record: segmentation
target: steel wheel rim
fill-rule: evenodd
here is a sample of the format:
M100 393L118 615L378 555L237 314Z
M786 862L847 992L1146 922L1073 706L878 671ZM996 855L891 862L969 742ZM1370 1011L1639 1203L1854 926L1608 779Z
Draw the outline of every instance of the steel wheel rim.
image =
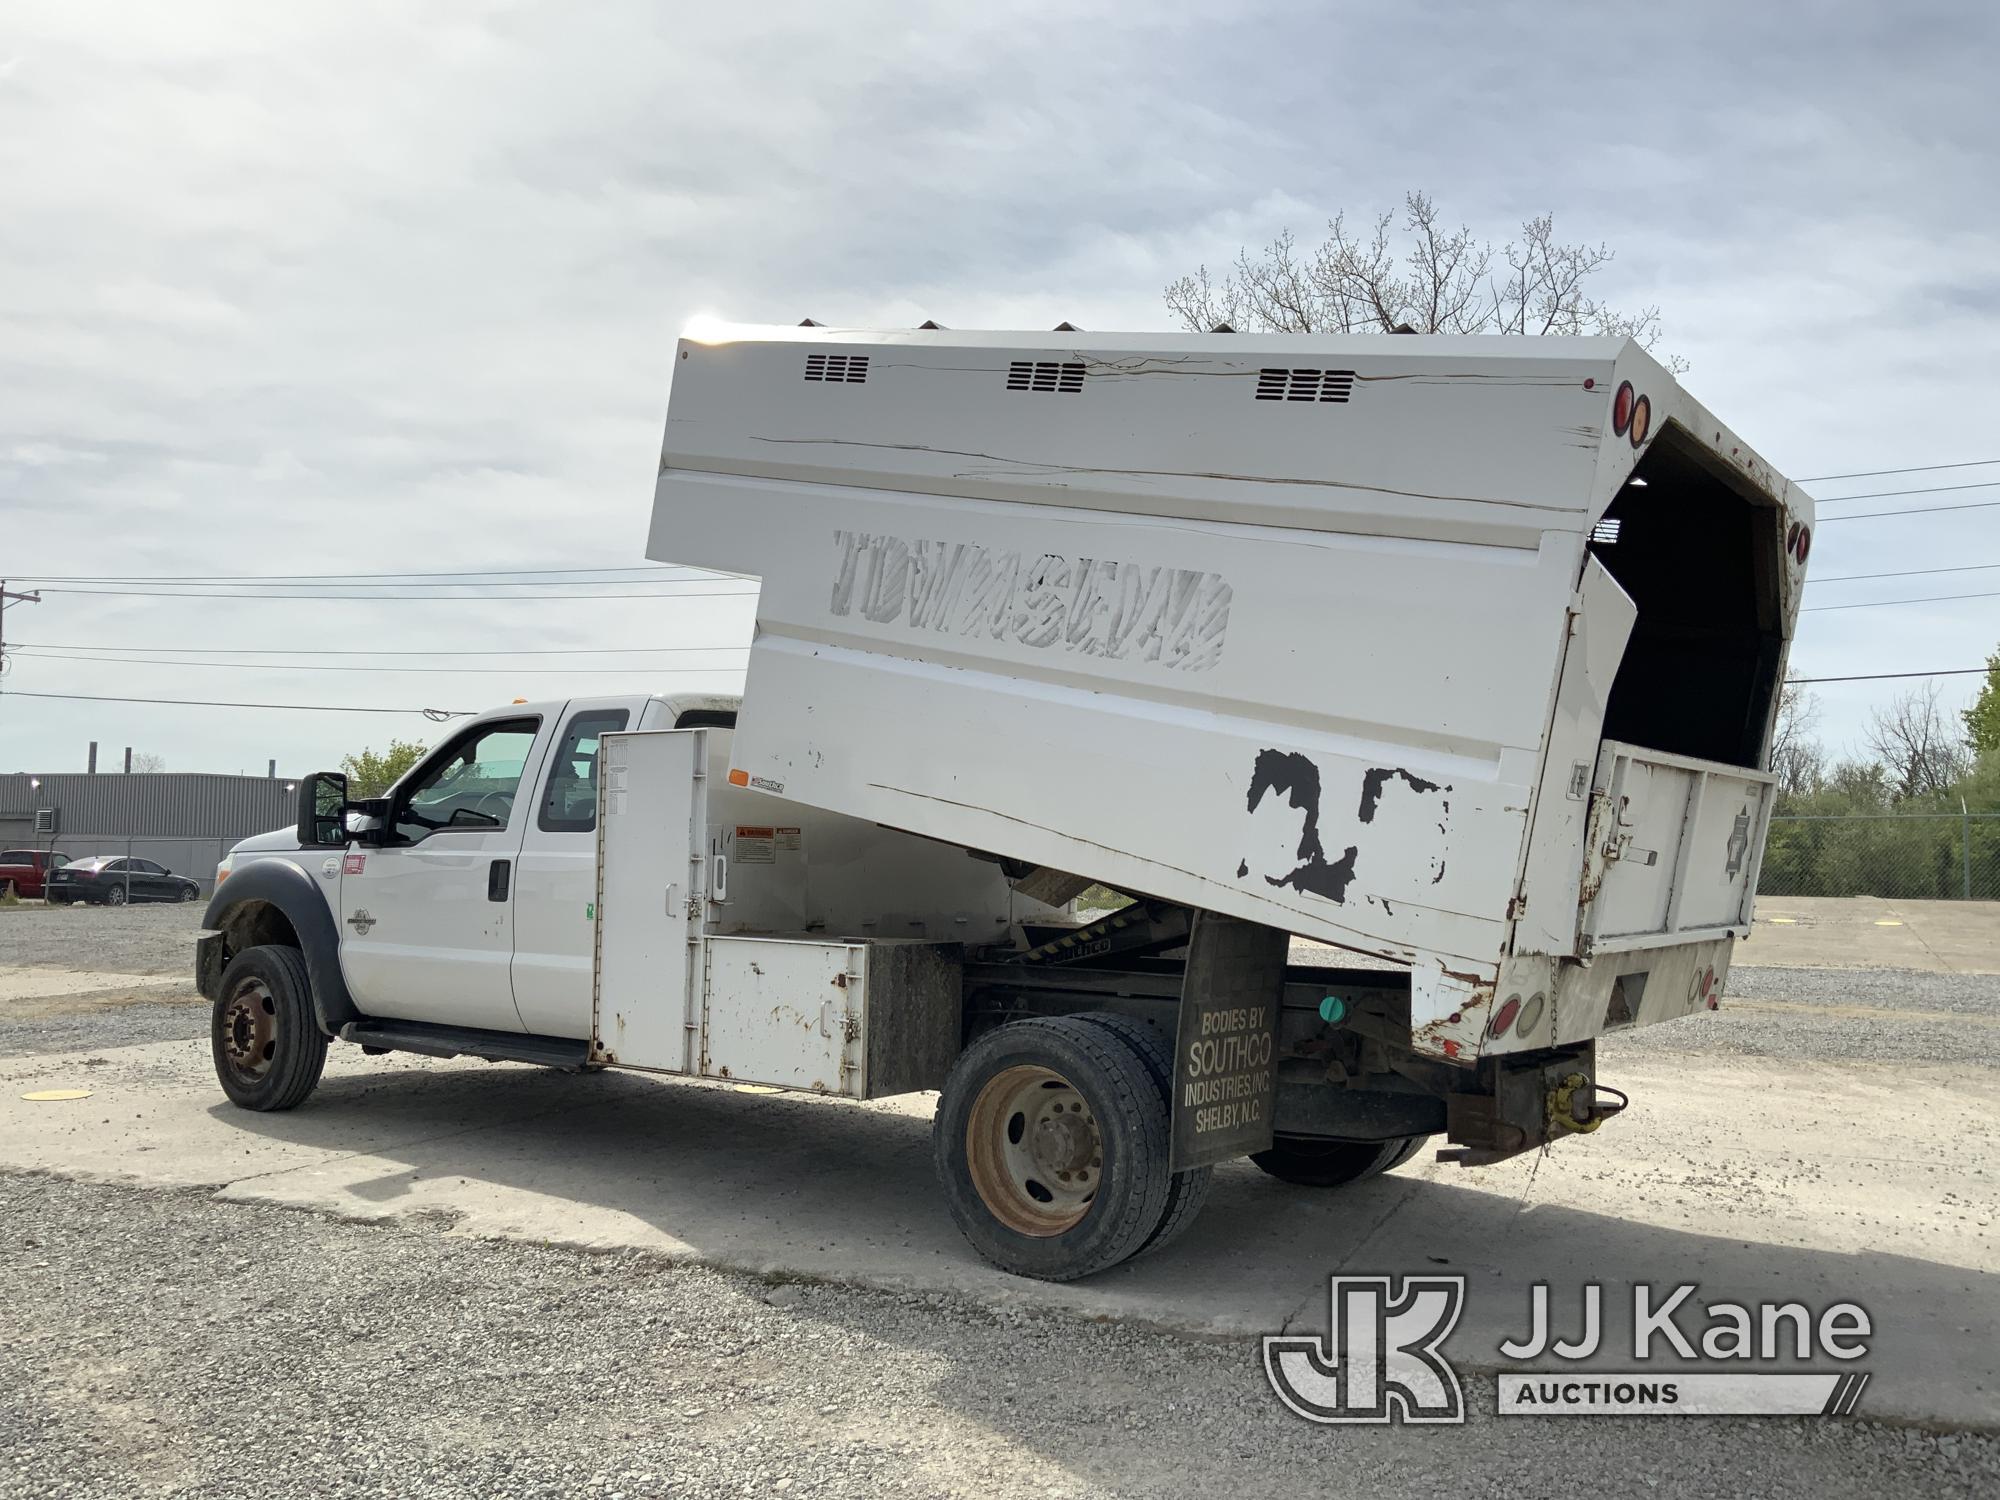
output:
M1023 1064L1002 1070L986 1082L973 1101L966 1129L967 1159L973 1186L990 1212L1007 1228L1031 1237L1051 1238L1072 1228L1087 1215L1102 1178L1103 1138L1088 1104L1072 1084L1050 1068Z
M232 1074L243 1081L256 1082L268 1072L275 1054L277 1027L274 998L265 982L254 977L242 980L227 996L221 1020L221 1038L225 1060Z

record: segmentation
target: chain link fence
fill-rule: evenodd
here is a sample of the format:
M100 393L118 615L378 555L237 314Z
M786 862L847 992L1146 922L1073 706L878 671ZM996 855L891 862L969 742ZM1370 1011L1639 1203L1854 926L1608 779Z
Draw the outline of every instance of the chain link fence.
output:
M1961 813L1773 816L1759 883L1760 896L1870 896L1888 899L2000 900L2000 813Z

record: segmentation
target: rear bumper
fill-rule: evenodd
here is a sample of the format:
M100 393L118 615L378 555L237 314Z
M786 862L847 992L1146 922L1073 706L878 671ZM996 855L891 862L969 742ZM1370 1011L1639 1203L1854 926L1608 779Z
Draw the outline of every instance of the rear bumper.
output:
M1614 1032L1681 1018L1719 1005L1736 939L1728 935L1669 945L1638 946L1625 951L1600 952L1589 964L1538 958L1511 960L1503 965L1494 1012L1495 1026L1506 1014L1509 1000L1519 997L1510 1026L1484 1039L1480 1055L1502 1055L1577 1044Z

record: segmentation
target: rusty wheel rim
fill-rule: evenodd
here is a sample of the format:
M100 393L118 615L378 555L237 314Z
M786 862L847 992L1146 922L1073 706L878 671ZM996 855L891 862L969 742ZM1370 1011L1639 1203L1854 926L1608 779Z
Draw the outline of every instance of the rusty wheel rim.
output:
M256 1082L268 1072L275 1054L277 1027L274 999L268 987L260 978L245 978L231 991L225 1003L221 1024L224 1056L232 1074L244 1082Z
M1010 1230L1033 1237L1054 1237L1077 1225L1088 1212L1102 1178L1102 1138L1091 1108L1072 1084L1049 1068L1020 1064L1006 1069L987 1081L974 1100L967 1124L967 1157L972 1184L991 1214Z

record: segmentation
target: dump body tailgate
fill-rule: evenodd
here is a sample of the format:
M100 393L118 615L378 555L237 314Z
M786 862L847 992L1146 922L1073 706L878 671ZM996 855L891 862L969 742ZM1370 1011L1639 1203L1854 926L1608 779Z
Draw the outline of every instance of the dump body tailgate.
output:
M1608 739L1601 746L1594 776L1580 924L1587 952L1623 951L1749 932L1757 871L1771 808L1773 778L1770 773L1664 753Z

